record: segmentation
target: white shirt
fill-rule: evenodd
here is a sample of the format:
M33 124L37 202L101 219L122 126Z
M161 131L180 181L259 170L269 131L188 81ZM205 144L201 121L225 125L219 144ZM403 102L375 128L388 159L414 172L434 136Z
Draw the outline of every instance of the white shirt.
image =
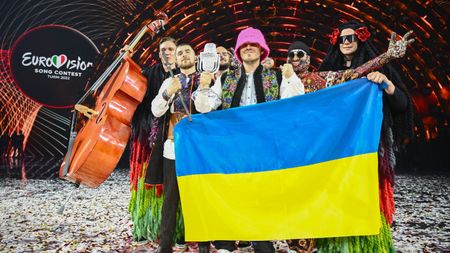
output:
M151 111L155 117L160 117L164 115L170 107L170 112L173 113L174 111L174 106L172 102L175 97L174 93L167 102L163 97L162 94L172 83L172 78L170 77L165 79L161 86L157 96L153 100L151 104ZM174 143L172 139L167 139L164 143L163 156L168 159L175 160ZM198 107L195 102L196 110L200 112L204 111L210 107L204 108ZM188 76L186 79L186 83L190 83L190 79Z
M249 73L246 73L246 83L244 88L242 94L240 102L240 106L255 104L257 103L257 99L256 94L254 81L253 72Z
M283 77L282 82L280 88L280 98L282 99L292 97L292 96L303 95L305 94L304 85L299 77L294 73L291 77L287 79Z

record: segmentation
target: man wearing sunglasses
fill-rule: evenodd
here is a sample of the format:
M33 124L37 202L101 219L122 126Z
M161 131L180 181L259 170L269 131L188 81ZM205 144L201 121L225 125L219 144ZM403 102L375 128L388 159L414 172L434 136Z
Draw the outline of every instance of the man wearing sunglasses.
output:
M301 80L304 85L305 93L312 92L322 88L324 79L315 73L309 72L310 62L310 50L308 46L304 43L300 41L295 41L289 46L288 53L288 57L287 62L293 66L294 71ZM291 95L297 95L295 94L288 94Z

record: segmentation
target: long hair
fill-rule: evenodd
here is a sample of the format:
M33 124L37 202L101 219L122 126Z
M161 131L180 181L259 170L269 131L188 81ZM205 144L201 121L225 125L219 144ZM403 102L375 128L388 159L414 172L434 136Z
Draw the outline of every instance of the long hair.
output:
M401 144L404 138L412 138L413 134L413 109L410 95L409 95L406 87L397 71L390 64L386 64L380 71L386 75L388 79L392 81L394 85L406 94L408 101L407 111L404 113L394 113L387 100L386 96L383 96L383 109L384 117L382 130L385 134L388 128L392 128L395 140L397 144ZM378 56L379 52L372 43L372 36L363 42L358 38L358 47L352 59L350 68L354 69L362 65L366 62ZM339 42L329 46L328 52L318 70L321 71L335 71L347 69L345 65L345 60L343 55L340 51ZM354 20L339 25L339 33L344 29L349 28L355 30L362 27L365 27L365 25Z
M379 54L378 50L375 47L372 42L372 38L370 37L364 42L358 39L358 46L357 50L354 54L350 68L353 69L362 65L366 62L378 56ZM340 51L340 46L338 41L334 44L330 45L328 52L325 58L319 68L319 71L336 71L341 70L347 68L345 65L345 60L343 55ZM348 28L352 29L356 31L358 28L365 27L365 25L354 20L342 24L338 27L339 33L343 30Z

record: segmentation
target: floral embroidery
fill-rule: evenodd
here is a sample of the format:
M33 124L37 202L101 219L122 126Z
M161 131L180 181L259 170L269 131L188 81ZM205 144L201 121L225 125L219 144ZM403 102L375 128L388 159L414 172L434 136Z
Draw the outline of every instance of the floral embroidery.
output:
M276 100L278 98L279 88L276 74L274 70L264 68L261 75L262 79L263 90L265 95L265 99L268 103L268 101ZM222 86L222 97L223 101L222 105L223 109L231 108L232 99L235 92L237 88L238 81L240 77L240 74L231 72L229 72Z
M276 74L273 70L267 69L264 68L262 72L263 88L266 99L266 101L271 101L277 98L278 98L278 96L279 88Z
M321 77L315 73L309 72L305 72L297 76L299 76L299 77L302 81L304 83L305 93L309 93L312 92L325 88L326 81Z
M192 111L191 94L191 92L195 91L199 85L199 79L200 81L199 75L198 73L195 73L189 76L191 78L188 83L186 81L187 77L183 74L181 74L178 76L182 85L181 93L186 104L189 108L190 111ZM179 96L176 96L173 103L174 105L174 111L177 112L184 112L184 108L183 107L180 99Z

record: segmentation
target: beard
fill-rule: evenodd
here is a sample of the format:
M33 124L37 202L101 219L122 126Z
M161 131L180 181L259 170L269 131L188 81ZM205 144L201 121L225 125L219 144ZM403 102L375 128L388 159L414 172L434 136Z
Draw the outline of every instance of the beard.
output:
M300 60L298 65L297 66L293 66L294 71L296 74L300 74L305 72L308 71L308 70L310 66L310 57L308 57L304 60Z
M225 63L227 64L220 64L219 69L221 71L225 70L229 68L231 64L229 63Z
M182 61L179 66L180 69L188 69L192 68L195 64L195 62L193 62L189 60L190 61Z

